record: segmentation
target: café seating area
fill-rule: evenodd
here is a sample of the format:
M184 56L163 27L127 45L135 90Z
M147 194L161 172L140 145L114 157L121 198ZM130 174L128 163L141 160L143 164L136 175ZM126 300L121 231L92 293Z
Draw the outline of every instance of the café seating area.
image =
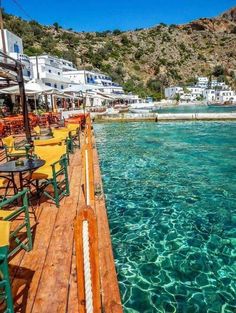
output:
M23 115L19 114L17 115L13 115L5 117L0 119L0 135L1 137L11 135L15 135L20 134L25 131L24 130L24 126ZM57 125L60 121L60 114L58 113L51 112L47 112L40 115L36 115L32 113L28 114L31 129L33 130L33 128L37 126L37 125L41 127L47 127L51 125Z
M29 292L28 287L35 296L38 284L43 284L47 269L45 264L48 253L53 249L51 241L56 241L55 234L58 230L54 227L59 227L59 231L66 232L65 237L73 241L73 234L68 228L73 215L66 220L61 220L62 216L66 215L71 208L67 206L65 213L65 203L71 203L78 192L75 188L78 180L78 169L81 165L80 148L80 141L83 136L82 128L85 121L85 116L75 117L71 120L63 121L63 127L57 117L49 114L44 116L45 120L33 117L29 120L33 137L32 143L27 143L24 137L24 130L22 126L20 117L0 121L0 127L2 146L2 150L5 154L5 159L0 162L0 312L32 312L34 305L40 308L40 304L35 304L33 299L18 299L19 291L23 289ZM33 275L24 268L31 261L27 255L31 250L31 256L40 268L42 277L37 277L37 271ZM17 277L22 275L23 285L19 286L22 282ZM47 129L51 125L49 133Z

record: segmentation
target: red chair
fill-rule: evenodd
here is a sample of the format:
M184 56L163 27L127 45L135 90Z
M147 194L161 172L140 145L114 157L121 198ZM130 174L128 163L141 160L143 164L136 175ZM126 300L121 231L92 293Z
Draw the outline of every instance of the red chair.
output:
M0 135L2 138L5 134L5 126L3 122L0 122Z
M38 124L40 127L47 127L49 123L48 121L48 117L43 115L41 115L40 117L39 115Z

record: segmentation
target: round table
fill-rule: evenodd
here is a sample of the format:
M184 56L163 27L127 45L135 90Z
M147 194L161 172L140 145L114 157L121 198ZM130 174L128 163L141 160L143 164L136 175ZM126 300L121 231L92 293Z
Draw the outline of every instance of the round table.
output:
M37 169L41 167L45 164L46 161L41 159L26 159L22 161L24 163L21 165L17 165L17 162L19 161L11 161L4 163L0 165L0 173L8 173L12 175L12 180L14 188L15 189L19 190L16 186L14 178L14 174L17 173L19 173L20 186L20 190L23 190L24 185L23 184L23 173L28 172L32 172Z

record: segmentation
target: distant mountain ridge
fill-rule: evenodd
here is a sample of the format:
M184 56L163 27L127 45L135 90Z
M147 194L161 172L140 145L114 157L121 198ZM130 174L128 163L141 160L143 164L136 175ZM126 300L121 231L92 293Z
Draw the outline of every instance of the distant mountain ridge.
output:
M196 75L214 76L220 80L224 79L236 89L236 6L215 18L202 18L183 25L166 25L162 23L151 28L124 32L118 30L102 32L75 32L71 29L67 30L63 29L56 23L52 26L43 26L35 21L28 22L14 16L4 13L4 20L5 27L22 37L26 54L32 55L44 53L50 53L74 61L79 68L96 69L108 74L116 81L123 84L126 90L135 92L142 96L150 95L159 99L163 94L163 88L168 85L190 83L194 83Z

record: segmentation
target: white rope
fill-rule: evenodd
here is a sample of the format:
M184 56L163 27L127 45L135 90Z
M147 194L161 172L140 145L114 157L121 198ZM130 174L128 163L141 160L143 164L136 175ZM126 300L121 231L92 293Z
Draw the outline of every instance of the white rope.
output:
M89 180L89 170L88 155L88 151L86 148L85 153L86 169L86 203L89 207L90 203L90 195Z
M86 309L86 313L93 313L93 298L92 289L91 276L90 261L89 238L88 221L83 221L83 255L84 273L85 289Z

